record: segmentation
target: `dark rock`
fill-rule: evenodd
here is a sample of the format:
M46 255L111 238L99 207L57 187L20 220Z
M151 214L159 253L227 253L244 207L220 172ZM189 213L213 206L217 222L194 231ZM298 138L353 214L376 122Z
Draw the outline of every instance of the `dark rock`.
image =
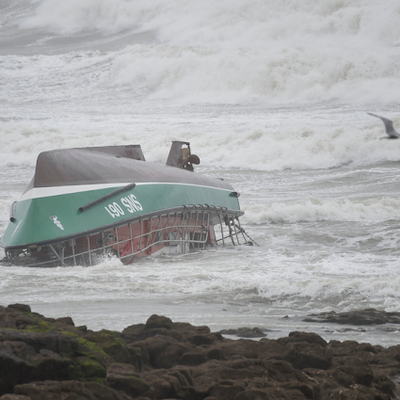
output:
M221 337L216 338L216 335L212 334L197 334L199 335L194 335L187 337L188 341L196 346L209 345L213 344L216 341L220 341Z
M170 399L174 398L179 399L192 400L196 400L196 394L193 386L193 382L189 371L182 367L177 367L170 369L161 369L154 371L146 372L142 374L143 379L147 381L151 387L144 395L157 399Z
M147 320L146 324L146 328L152 329L156 328L160 328L171 329L173 326L172 320L168 318L163 316L153 315Z
M327 346L327 342L322 338L318 335L314 333L304 332L291 332L287 338L283 338L277 339L278 343L284 346L289 343L300 342L315 344L319 345L323 347Z
M81 331L85 333L88 331L87 326L85 325L80 326L76 327L76 329Z
M17 330L0 330L0 395L11 391L15 385L29 382L45 380L68 380L80 378L99 380L105 380L106 372L107 358L104 352L98 348L96 353L95 343L91 344L91 349L85 346L85 340L80 343L80 339L55 331L41 333Z
M235 396L235 400L269 400L273 399L268 393L266 390L256 389L251 389L249 390L241 391Z
M188 352L184 352L186 353L182 355L178 361L178 364L183 365L194 366L199 365L207 361L208 357L204 354L200 352L192 352L194 353Z
M276 360L272 359L265 362L264 370L267 371L267 375L275 382L280 384L284 384L287 382L296 382L309 383L309 378L303 372L295 368L290 362L282 360Z
M135 345L140 348L145 360L153 367L160 368L170 368L177 363L180 358L185 352L187 348L185 345L170 337L161 335L158 335L153 338L150 338L140 342L136 342Z
M29 305L19 304L12 304L7 307L10 309L15 310L28 313L31 313L31 309Z
M74 322L73 322L72 318L68 317L63 317L61 318L57 318L55 321L60 323L69 325L74 326L75 326Z
M90 332L85 335L85 340L95 343L106 353L110 356L116 361L122 363L134 363L135 359L135 356L128 347L126 343L121 339L119 334L120 333L102 329L104 330L97 332Z
M107 369L107 382L111 388L116 389L114 390L122 391L133 397L139 396L148 390L150 387L147 382L142 379L140 379L139 375L134 366L130 364L115 363L110 365Z
M187 323L173 323L169 318L155 315L152 315L148 320L145 325L142 324L129 326L122 331L121 336L127 343L131 343L153 337L157 335L169 336L179 341L181 341L189 336L196 335L205 335L210 333L210 329L205 326L195 327Z
M47 381L43 382L37 382L18 385L14 388L15 394L24 395L28 397L32 400L58 400L62 399L91 400L121 400L121 396L115 391L97 383L91 382L84 383L75 381Z
M326 341L315 333L292 332L289 336L275 340L262 338L258 341L241 339L235 340L226 339L219 333L211 333L208 327L173 322L167 317L152 315L145 324L132 325L120 332L104 330L96 332L74 325L71 318L47 318L31 311L29 306L15 305L0 308L0 400L130 400L158 400L165 399L198 400L204 399L255 400L273 399L300 400L309 399L372 400L386 400L397 398L400 382L400 345L388 348L352 341Z
M218 383L212 386L209 390L209 395L215 397L220 400L230 400L236 398L237 395L245 390L245 383L238 382L231 380L225 380Z
M32 313L30 307L27 305L19 304L15 304L7 307L0 306L0 327L3 328L26 330L34 332L47 332L51 330L62 332L71 332L76 335L80 334L84 333L74 327L72 319L69 317L61 318L57 320L53 318L47 318L37 313Z
M316 344L305 343L291 343L287 346L288 350L284 358L285 360L290 362L294 367L301 370L306 368L327 369L331 364L332 359L331 355L327 352L325 348L321 346Z
M303 320L307 322L330 323L357 325L379 325L389 323L400 324L400 313L380 311L375 309L366 309L360 310L338 313L334 311L317 314L312 314Z
M222 349L216 348L211 348L211 349L207 351L206 355L208 359L222 360L221 359L223 358L223 354L221 350Z
M229 335L245 338L256 338L265 337L267 336L264 331L259 328L255 327L254 328L240 327L242 328L235 329L231 329L223 330L219 331L220 334Z
M375 373L374 378L373 382L375 386L380 392L385 393L391 396L395 393L396 393L396 384L390 379L386 376L382 374L376 374Z

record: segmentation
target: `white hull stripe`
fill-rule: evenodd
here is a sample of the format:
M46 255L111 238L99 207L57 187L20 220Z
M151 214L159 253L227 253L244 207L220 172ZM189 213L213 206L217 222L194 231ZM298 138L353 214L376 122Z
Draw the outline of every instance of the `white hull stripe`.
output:
M100 184L78 185L57 186L49 187L36 187L29 190L20 197L19 201L41 198L64 195L77 193L82 192L86 192L110 188L118 188L123 187L127 185L132 184L132 181L127 183L118 183ZM136 186L153 185L174 185L198 187L214 189L230 192L233 190L231 189L220 188L216 187L175 182L147 182L145 183L137 183Z

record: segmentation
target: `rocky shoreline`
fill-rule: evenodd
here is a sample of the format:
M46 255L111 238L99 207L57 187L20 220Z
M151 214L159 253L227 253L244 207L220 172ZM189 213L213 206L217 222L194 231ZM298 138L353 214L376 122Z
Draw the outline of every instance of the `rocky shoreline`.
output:
M175 322L164 316L152 315L145 324L132 325L119 332L107 330L93 331L84 326L75 326L71 318L48 318L32 311L28 305L14 304L7 307L0 306L0 400L148 400L171 399L194 400L267 400L271 399L304 400L344 399L383 400L400 398L400 345L387 348L353 341L326 341L315 333L292 332L289 336L274 340L263 337L258 341L247 339L229 339L205 326L193 326L187 323ZM309 317L316 321L338 319L343 322L348 316L328 315ZM264 335L255 327L243 331L248 337Z

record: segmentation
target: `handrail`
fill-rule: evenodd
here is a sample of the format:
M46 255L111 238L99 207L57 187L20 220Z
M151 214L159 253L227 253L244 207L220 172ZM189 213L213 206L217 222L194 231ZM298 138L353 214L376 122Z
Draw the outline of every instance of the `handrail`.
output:
M78 209L81 213L82 212L116 195L132 189L137 185L133 183L125 186L121 188L115 190L91 202L83 206Z
M16 220L15 215L15 211L16 205L18 202L19 201L14 201L11 206L10 211L10 216L9 218L11 222L15 222Z

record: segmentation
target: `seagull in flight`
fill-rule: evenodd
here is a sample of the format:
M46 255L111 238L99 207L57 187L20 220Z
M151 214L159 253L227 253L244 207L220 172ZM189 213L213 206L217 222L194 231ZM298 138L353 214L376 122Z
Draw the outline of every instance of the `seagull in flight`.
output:
M394 129L392 121L388 119L377 115L372 113L367 113L370 115L379 118L383 121L387 135L389 136L388 139L396 139L400 138L400 134Z

